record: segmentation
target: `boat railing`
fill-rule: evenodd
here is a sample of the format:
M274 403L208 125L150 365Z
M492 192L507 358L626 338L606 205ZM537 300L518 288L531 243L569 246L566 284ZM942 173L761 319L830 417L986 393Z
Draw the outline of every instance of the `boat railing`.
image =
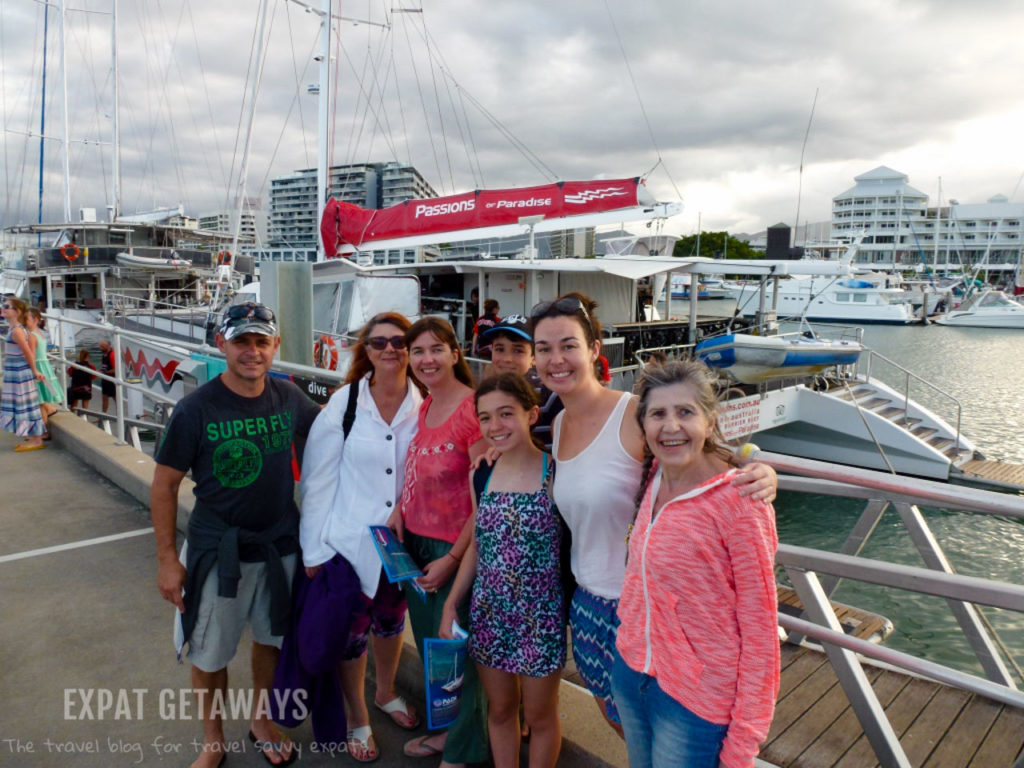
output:
M920 385L935 397L945 401L947 406L952 408L955 415L955 431L953 451L955 456L959 453L961 444L961 429L963 406L958 398L878 352L870 349L865 348L866 355L862 354L857 364L867 380L871 379L876 371L875 361L888 365L896 371L902 382L902 386L895 386L902 399L903 419L908 418L908 405L911 401L910 394L912 384Z
M160 328L178 336L183 336L194 342L203 342L206 337L206 327L195 322L199 313L205 311L204 321L209 321L212 310L209 305L195 304L182 304L171 300L181 291L171 291L163 298L157 298L148 294L137 296L125 293L114 293L109 291L105 293L106 303L105 309L111 318L121 317L132 322L155 329Z
M1019 632L1024 612L1024 586L988 576L961 575L953 567L920 507L939 508L945 513L999 516L1024 521L1024 497L809 460L754 450L749 458L768 463L780 473L780 490L865 500L866 505L838 552L781 544L775 560L802 602L804 613L798 617L779 612L779 624L787 633L787 642L801 642L805 637L820 643L880 763L887 768L909 768L910 763L861 662L886 666L1024 709L1024 695L1017 686L1022 671L980 607L987 606L1018 613L1022 617L999 615L1000 623ZM980 665L983 676L844 634L830 599L843 579L873 586L943 598L947 602L962 635ZM885 511L892 508L898 515L924 566L903 565L864 557L862 552Z

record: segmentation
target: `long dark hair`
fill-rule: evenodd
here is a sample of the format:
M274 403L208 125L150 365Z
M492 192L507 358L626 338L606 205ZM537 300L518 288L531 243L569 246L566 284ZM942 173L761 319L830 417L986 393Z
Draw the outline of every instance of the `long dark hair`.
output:
M425 316L411 325L405 334L406 344L409 349L422 334L429 332L444 344L457 353L457 359L454 366L454 372L456 379L470 388L474 388L474 380L469 366L464 357L452 326L445 320L436 316Z
M353 346L351 363L343 383L348 384L361 380L367 373L373 371L373 366L369 359L367 352L367 340L378 325L389 324L399 327L403 334L407 333L411 325L410 321L402 314L395 312L383 312L372 317L360 330L357 335L357 340ZM422 385L413 377L414 384L422 390ZM413 376L409 370L408 375Z
M697 405L707 419L714 419L712 432L702 447L703 452L713 454L733 467L737 464L735 456L728 447L720 428L719 420L715 417L718 411L718 400L713 373L700 361L668 361L659 365L647 365L633 389L638 398L636 418L642 433L644 426L643 422L649 406L650 393L657 388L686 383L693 383L697 396ZM635 508L638 510L648 486L654 457L645 439L642 477L635 499Z

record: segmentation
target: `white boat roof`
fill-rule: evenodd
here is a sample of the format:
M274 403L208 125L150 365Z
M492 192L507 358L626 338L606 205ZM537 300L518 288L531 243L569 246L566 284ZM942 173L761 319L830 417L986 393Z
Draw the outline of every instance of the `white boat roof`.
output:
M836 260L805 259L797 260L739 260L727 259L618 256L606 256L592 259L547 259L531 261L519 259L507 259L422 262L411 264L354 268L365 273L390 273L412 269L420 271L453 271L459 273L468 273L482 271L545 271L605 273L633 280L671 272L690 274L734 274L756 276L775 275L779 276L798 275L846 275L850 273L849 265Z

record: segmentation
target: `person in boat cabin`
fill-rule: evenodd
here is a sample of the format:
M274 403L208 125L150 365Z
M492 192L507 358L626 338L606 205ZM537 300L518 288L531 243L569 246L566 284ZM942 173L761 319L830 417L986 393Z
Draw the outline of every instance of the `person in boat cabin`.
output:
M353 568L361 588L360 601L354 613L338 671L345 701L348 752L357 762L375 761L381 754L372 732L364 691L368 641L372 644L376 674L375 707L389 716L401 729L416 729L421 721L413 708L394 689L401 654L407 601L400 585L388 583L371 537L369 525L384 525L402 493L407 450L415 434L422 397L418 382L408 374L409 353L404 336L412 324L397 312L377 314L359 331L345 385L336 391L314 423L304 453L301 493L300 540L307 578L321 578L320 571L343 559ZM355 406L347 422L349 405ZM354 387L357 399L350 399Z
M438 636L444 604L452 587L452 580L473 536L469 472L472 462L486 450L476 415L472 376L452 326L440 317L426 316L414 323L405 336L411 372L429 391L418 412L417 430L408 450L401 501L387 522L424 574L417 581L426 593L425 600L418 595L408 600L409 618L420 655L424 659L424 639ZM452 726L445 733L420 735L405 744L404 753L411 757L442 756L441 768L488 760L486 700L474 665L467 665L461 690L459 712ZM459 621L469 620L463 611Z
M579 293L568 293L532 307L529 328L534 341L537 371L543 383L562 400L564 410L553 419L552 455L556 465L552 496L571 533L571 568L577 584L568 613L574 656L579 672L608 723L621 736L622 730L610 683L618 616L617 608L625 571L625 536L635 509L634 496L642 475L645 439L635 419L637 399L630 394L603 387L594 369L601 349L601 325L595 313L597 302ZM753 462L729 478L739 494L768 502L774 499L778 481L773 469Z
M644 465L628 547L628 561L618 609L619 623L612 677L612 691L622 721L631 768L666 768L682 764L692 768L753 768L759 745L768 735L779 685L779 653L774 557L778 542L772 505L740 494L731 482L736 473L734 454L725 447L718 426L715 394L710 371L698 361L676 362L647 368L637 385L636 421L644 432Z
M551 452L551 422L562 408L560 399L545 386L536 372L533 340L529 332L529 319L522 315L514 314L506 317L493 327L486 330L481 336L491 345L491 366L489 371L496 373L513 373L525 377L538 396L539 414L531 432L544 444L545 451Z
M474 324L471 348L475 357L485 360L490 360L491 350L491 345L479 337L488 329L495 327L502 319L497 315L500 310L498 301L494 299L488 299L484 301L484 314L478 318Z
M495 768L513 768L519 765L520 744L519 709L521 691L526 724L530 730L529 761L531 768L555 766L562 742L556 701L566 654L565 622L560 567L561 523L547 490L551 462L530 431L539 414L535 391L523 377L515 373L497 373L484 380L477 389L475 403L481 430L490 447L500 455L495 463L475 470L474 534L466 550L441 616L441 637L453 638L452 624L471 587L468 653L476 663L488 698L488 729Z
M268 697L283 638L289 627L291 587L299 556L299 514L294 500L293 449L298 454L320 409L293 383L268 375L280 342L274 312L259 303L247 302L227 308L215 338L218 349L225 355L226 371L183 398L176 407L156 454L150 504L158 559L157 586L162 597L176 606L191 668L192 687L199 692L197 711L203 727L203 744L193 768L219 767L227 757L223 718L228 690L227 666L235 654L246 625L250 627L254 703ZM290 740L283 736L265 708L253 705L248 736L269 765L288 765L299 755ZM176 519L180 484L190 470L195 483L195 502L181 559L176 551Z
M112 377L116 375L116 363L113 349L108 340L101 340L99 343L100 355L100 373ZM103 412L106 413L111 400L116 399L117 393L117 387L115 382L104 379L101 380L102 408Z
M7 324L3 376L0 398L0 428L26 439L14 447L15 452L35 451L44 448L43 437L45 427L39 401L37 382L44 380L44 375L38 368L25 325L28 308L24 301L8 295L2 303L2 315Z

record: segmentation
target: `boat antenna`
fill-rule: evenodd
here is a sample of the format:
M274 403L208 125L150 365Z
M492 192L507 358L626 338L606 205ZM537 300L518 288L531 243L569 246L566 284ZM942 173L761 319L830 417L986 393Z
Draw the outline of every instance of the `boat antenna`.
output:
M799 222L802 191L802 177L804 165L804 158L817 100L819 92L819 88L816 88L801 150L798 175L798 190L796 214L794 228L794 240L793 244L795 247L799 231ZM805 233L805 244L807 239Z
M621 53L632 86L653 147L659 163L663 164L660 150L653 129L651 122L648 116L624 46L608 2L608 0L604 0L605 9ZM666 165L665 171L671 185L678 199L682 199L681 193ZM657 167L657 162L652 169Z

